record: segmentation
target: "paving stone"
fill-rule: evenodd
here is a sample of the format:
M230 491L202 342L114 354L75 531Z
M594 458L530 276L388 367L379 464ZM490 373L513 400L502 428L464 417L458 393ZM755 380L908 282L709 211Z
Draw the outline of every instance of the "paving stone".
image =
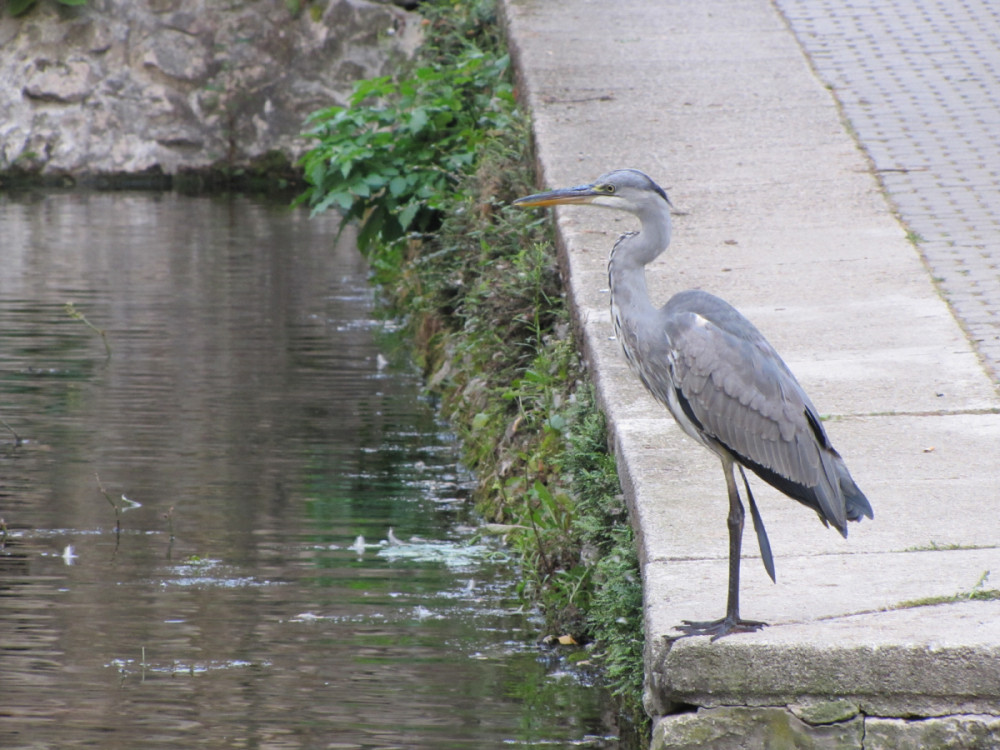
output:
M775 0L822 80L832 87L862 147L866 149L877 170L911 169L904 180L883 170L882 179L904 222L929 239L932 232L953 240L962 251L956 255L933 243L920 245L933 274L950 280L944 291L996 380L1000 379L1000 364L995 347L981 345L1000 336L992 314L1000 310L1000 292L993 292L994 282L1000 281L1000 267L978 264L975 271L957 278L956 267L962 259L984 249L992 259L1000 259L1000 176L1000 5L992 0L858 0L847 6L837 0ZM987 297L962 297L962 290L989 285Z

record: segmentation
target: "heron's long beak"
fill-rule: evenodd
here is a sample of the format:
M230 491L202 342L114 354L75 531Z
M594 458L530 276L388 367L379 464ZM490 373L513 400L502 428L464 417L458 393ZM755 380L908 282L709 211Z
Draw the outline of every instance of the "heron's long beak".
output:
M585 204L590 203L599 195L592 184L564 188L532 195L516 199L512 204L519 207L532 207L571 204Z

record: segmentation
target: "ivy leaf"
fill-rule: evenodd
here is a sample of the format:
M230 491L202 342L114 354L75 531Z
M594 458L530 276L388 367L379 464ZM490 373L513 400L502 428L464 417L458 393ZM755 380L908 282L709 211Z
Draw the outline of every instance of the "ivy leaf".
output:
M401 176L396 176L390 180L388 187L391 195L397 197L403 194L409 186L409 180Z
M421 203L417 201L410 201L399 213L399 223L404 231L408 230L412 224L417 214L421 207Z
M418 133L426 127L429 121L429 118L426 111L422 108L416 108L411 112L408 126L408 130L414 134Z

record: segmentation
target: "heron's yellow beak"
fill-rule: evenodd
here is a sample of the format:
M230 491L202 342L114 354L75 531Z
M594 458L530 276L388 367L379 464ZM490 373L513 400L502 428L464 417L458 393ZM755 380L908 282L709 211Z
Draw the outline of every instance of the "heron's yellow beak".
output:
M569 204L589 204L600 194L595 192L593 185L583 185L569 188L564 188L532 195L516 199L512 204L519 207L539 207Z

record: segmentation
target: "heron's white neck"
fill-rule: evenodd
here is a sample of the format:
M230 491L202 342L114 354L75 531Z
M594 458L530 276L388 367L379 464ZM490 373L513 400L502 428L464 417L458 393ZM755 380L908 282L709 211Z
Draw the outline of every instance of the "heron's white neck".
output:
M641 222L641 229L638 233L622 236L612 249L608 266L611 295L614 303L626 317L645 314L654 308L648 294L644 268L668 248L671 236L671 224L669 207L662 201L658 202L637 214Z
M638 214L641 224L640 234L637 238L643 240L641 244L643 248L641 262L647 264L656 258L668 248L671 240L672 229L670 208L664 201L657 199L652 206L647 206Z

